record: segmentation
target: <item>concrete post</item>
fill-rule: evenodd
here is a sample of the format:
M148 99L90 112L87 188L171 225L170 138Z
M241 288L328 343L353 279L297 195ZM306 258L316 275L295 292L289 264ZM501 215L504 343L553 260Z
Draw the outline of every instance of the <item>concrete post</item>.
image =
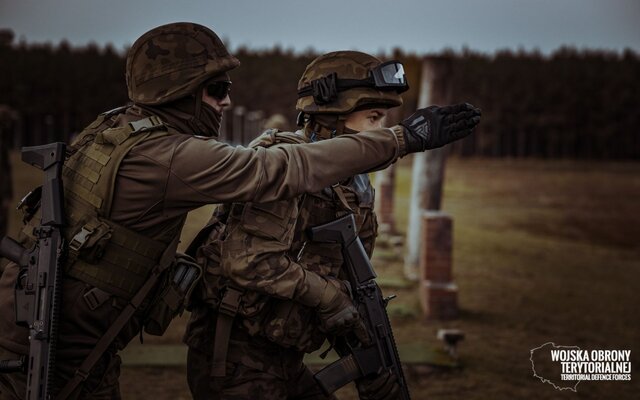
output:
M244 132L245 126L244 122L246 109L242 106L236 106L233 111L233 120L232 129L230 137L231 143L236 144L240 144L244 143Z
M262 129L264 122L264 112L259 110L257 111L252 111L247 113L245 119L245 126L244 130L245 132L244 141L241 143L246 146L255 138L262 133Z
M441 206L442 192L447 146L441 148L415 154L413 160L411 200L407 233L404 271L406 279L418 280L419 255L421 242L420 236L422 217L422 213L427 210L439 210ZM418 104L418 108L424 108L438 101L447 102L448 94L447 85L442 83L447 79L448 70L447 65L441 66L436 61L424 60L422 69Z
M379 231L381 234L394 235L396 232L394 213L394 202L395 176L396 164L394 164L383 170L376 172L375 179L375 191L376 193L374 209L376 210L379 226Z

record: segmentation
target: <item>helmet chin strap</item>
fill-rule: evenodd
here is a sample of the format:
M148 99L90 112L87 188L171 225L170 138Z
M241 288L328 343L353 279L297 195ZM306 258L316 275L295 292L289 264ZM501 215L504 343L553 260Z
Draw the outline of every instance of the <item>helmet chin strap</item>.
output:
M345 134L354 134L359 132L348 128L345 126L347 115L343 114L317 114L315 115L311 115L304 128L305 135L311 138L316 138L316 140L323 140L328 139Z

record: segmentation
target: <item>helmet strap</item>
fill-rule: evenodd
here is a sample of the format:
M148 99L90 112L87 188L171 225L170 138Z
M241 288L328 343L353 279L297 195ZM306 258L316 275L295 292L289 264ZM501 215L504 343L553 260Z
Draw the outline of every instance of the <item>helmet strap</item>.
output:
M315 137L320 140L329 139L340 135L357 133L357 131L350 129L345 126L347 115L327 114L317 114L315 115L311 115L304 127L304 132L307 137Z
M346 127L345 126L346 119L346 115L338 115L338 116L336 124L335 135L338 136L343 134L348 132L345 132Z
M299 127L303 127L305 124L305 113L302 111L300 111L297 116L296 121L296 125Z

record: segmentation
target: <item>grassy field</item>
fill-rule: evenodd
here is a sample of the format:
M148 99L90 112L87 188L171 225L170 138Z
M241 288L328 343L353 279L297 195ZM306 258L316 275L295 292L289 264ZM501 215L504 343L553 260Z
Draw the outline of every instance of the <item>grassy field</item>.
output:
M632 375L640 369L640 322L637 304L640 296L640 163L599 163L593 162L489 160L449 160L446 178L443 209L454 217L454 278L459 287L460 319L447 322L424 322L415 313L396 317L393 322L397 340L402 343L420 342L439 347L435 334L438 328L461 328L467 336L459 347L463 368L434 372L415 366L407 370L413 399L638 399L640 377ZM631 349L632 382L581 382L576 393L557 390L532 376L529 350L550 341L563 345L575 345L585 349ZM124 398L147 398L166 399L189 398L184 377L184 367L148 368L124 366L121 384ZM404 229L407 221L410 164L404 160L398 171L396 210L400 228ZM14 169L17 198L40 178L27 167ZM179 344L185 321L184 317L174 323L164 338L145 338L145 344ZM415 286L404 289L393 289L399 298L393 301L415 310L419 306ZM376 267L383 278L401 276L401 261L390 262L379 259ZM186 243L208 216L209 210L200 209L191 215L185 234ZM340 393L340 398L354 399L353 390ZM12 221L12 230L17 226L17 218Z

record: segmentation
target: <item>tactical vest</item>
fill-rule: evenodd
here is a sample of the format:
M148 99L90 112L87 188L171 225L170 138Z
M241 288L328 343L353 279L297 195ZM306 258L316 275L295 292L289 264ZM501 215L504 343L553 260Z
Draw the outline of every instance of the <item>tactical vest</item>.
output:
M110 217L117 174L124 158L137 143L178 132L173 131L155 115L115 127L117 115L125 112L126 106L100 115L81 133L71 146L72 150L63 167L63 179L66 221L63 232L67 245L64 269L65 276L75 278L92 286L83 296L89 308L94 310L115 296L119 300L119 313L77 369L58 394L59 398L67 398L75 392L133 317L137 316L146 333L162 335L174 317L184 309L185 302L201 277L203 270L188 257L176 256L175 252L186 214L167 227L167 236L174 238L168 243L152 239L112 221ZM41 203L41 190L36 189L26 196L19 207L25 214L21 240L25 245L33 241L34 228L40 219L39 209L50 205Z
M67 258L64 269L66 275L87 283L105 292L99 295L105 302L107 295L114 295L125 300L131 299L147 280L152 269L160 263L166 264L173 260L179 236L186 216L169 229L175 238L171 244L152 239L110 220L110 216L117 173L124 158L134 146L141 142L170 134L172 129L155 116L131 122L123 126L112 127L118 114L126 109L120 108L102 114L81 132L71 147L75 150L64 163L63 174L66 224L64 233L68 246ZM168 301L173 311L180 311L183 300L174 294ZM29 218L23 230L27 237L32 236L34 224L40 218ZM150 334L161 334L167 326L146 329ZM94 299L94 306L99 306L98 299ZM164 251L170 246L174 247L172 251ZM168 325L168 321L161 321L161 325ZM155 299L156 302L166 299Z
M291 248L287 253L305 268L324 276L339 276L343 262L340 245L309 242L301 228L326 223L350 213L354 213L358 230L366 250L371 256L375 236L377 232L377 223L373 209L374 191L366 175L358 175L345 184L327 188L318 193L304 195L299 206L300 211L296 223L296 232ZM327 336L318 329L319 325L314 310L291 300L282 300L257 292L245 291L237 307L238 323L250 336L261 336L283 347L309 352L318 350ZM224 226L230 219L245 218L252 213L245 212L244 207L251 207L250 203L223 206L212 220L210 233L205 245L198 250L198 262L206 266L205 278L206 284L205 302L207 306L194 309L186 336L188 344L206 351L214 332L209 330L211 317L210 307L218 307L227 290L228 280L222 274L219 261L219 241L224 234ZM307 143L307 138L299 134L268 130L249 145L268 147L281 143L292 144ZM268 220L262 223L256 222L263 229L275 229Z

